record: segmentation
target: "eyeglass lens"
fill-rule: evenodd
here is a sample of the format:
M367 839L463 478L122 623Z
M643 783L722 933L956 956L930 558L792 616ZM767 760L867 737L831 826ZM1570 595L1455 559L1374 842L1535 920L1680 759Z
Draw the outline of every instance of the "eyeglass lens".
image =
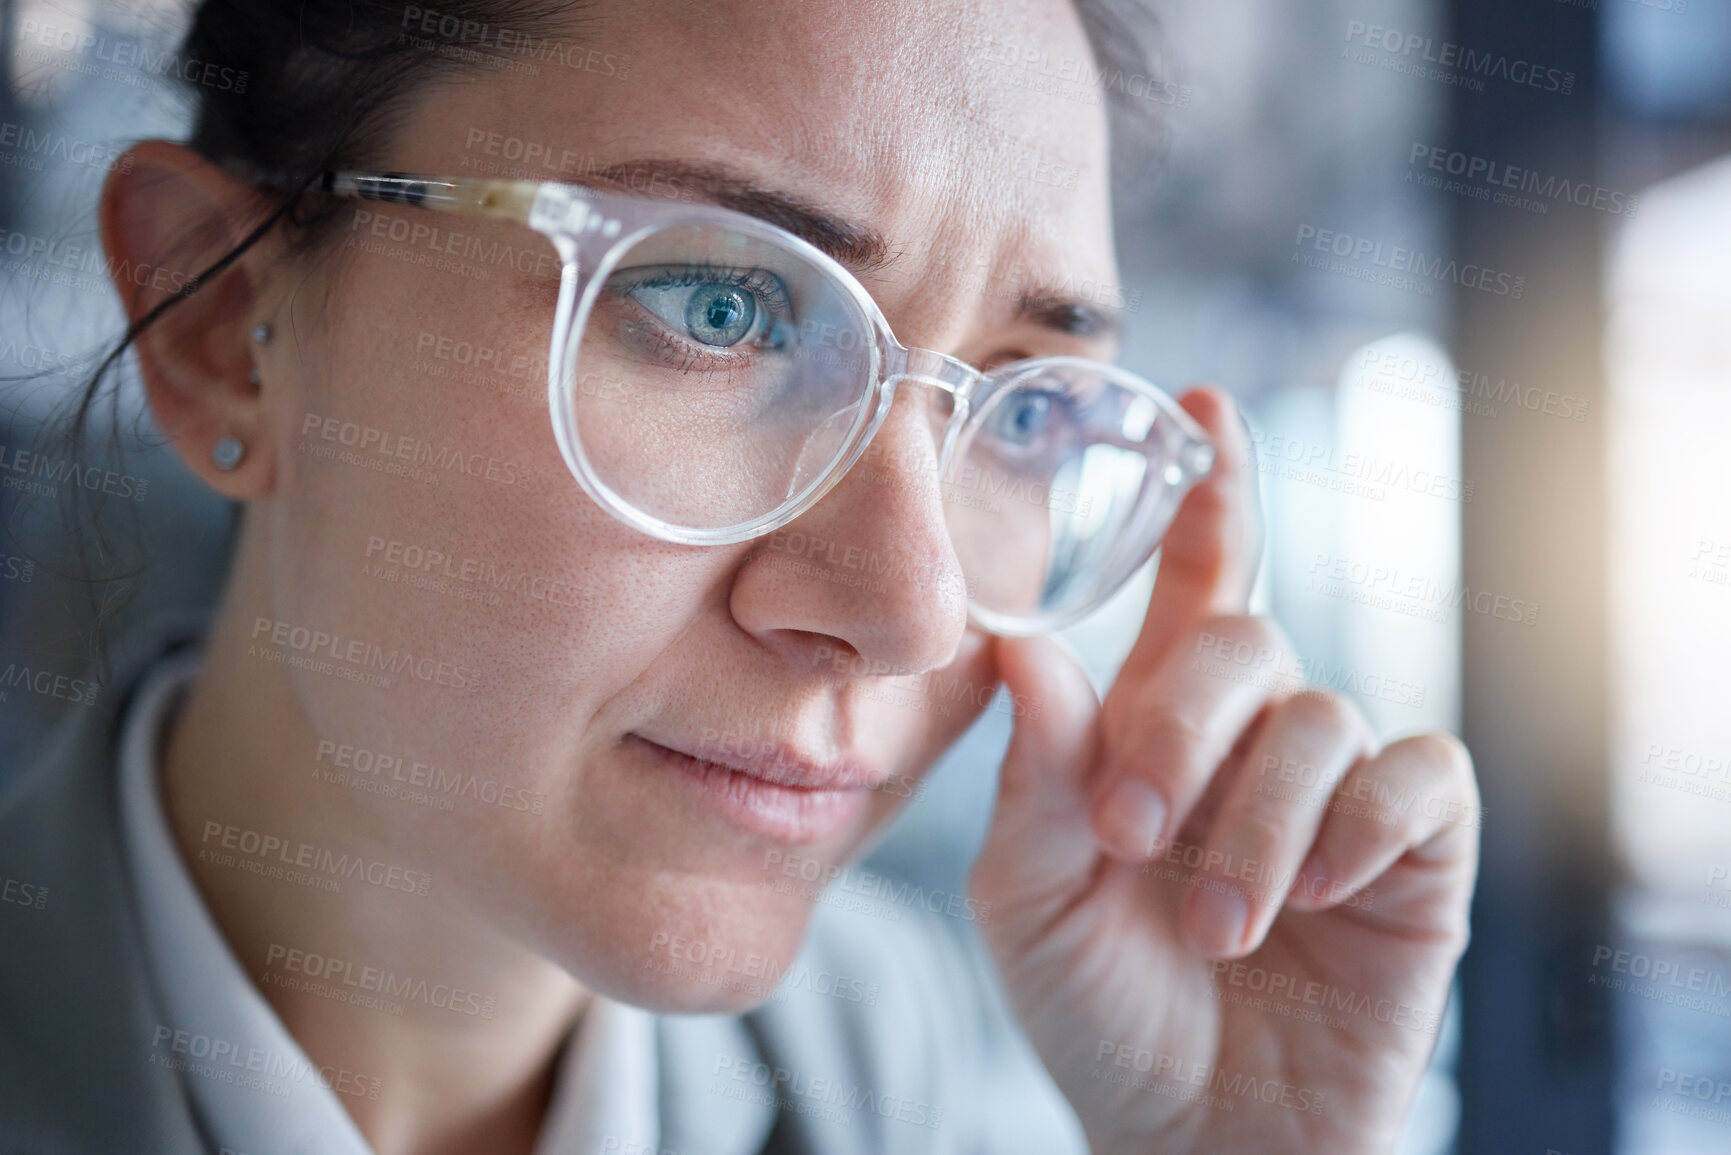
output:
M775 242L712 224L666 226L637 240L613 264L578 337L567 390L578 440L600 480L637 510L689 529L721 529L753 521L801 499L837 461L871 401L874 329L844 285L805 257ZM1061 359L985 382L945 476L930 477L932 457L909 462L908 477L937 483L958 559L976 609L1009 622L1065 613L1111 592L1147 555L1192 477L1177 462L1192 442L1150 397L1083 363ZM894 571L897 559L874 559L879 569Z

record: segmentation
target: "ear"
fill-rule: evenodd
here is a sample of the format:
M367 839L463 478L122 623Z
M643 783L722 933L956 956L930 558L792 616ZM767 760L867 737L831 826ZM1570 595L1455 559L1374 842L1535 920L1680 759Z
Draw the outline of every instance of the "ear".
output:
M258 294L264 254L255 247L207 282L197 282L197 275L229 253L264 217L265 205L257 191L183 145L149 139L129 149L110 171L103 187L100 209L101 239L129 324L133 326L164 302L179 297L134 340L146 393L156 420L188 467L214 489L235 501L267 494L274 481L274 459L265 430L262 388L252 380L262 350L252 336L256 324L271 322ZM222 437L238 438L246 450L237 468L226 472L213 465L213 447Z

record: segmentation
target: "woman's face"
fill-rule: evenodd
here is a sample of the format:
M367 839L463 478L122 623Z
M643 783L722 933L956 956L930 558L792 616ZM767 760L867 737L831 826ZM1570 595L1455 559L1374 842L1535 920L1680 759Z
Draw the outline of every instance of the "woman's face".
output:
M599 992L663 1010L733 1009L766 994L718 982L719 972L773 977L796 953L817 886L881 827L988 699L995 680L986 636L967 626L965 592L935 490L918 467L932 458L934 390L907 382L865 458L822 501L782 533L723 548L673 546L629 529L592 503L569 474L552 437L543 380L560 267L549 244L527 228L367 203L338 238L339 253L266 287L264 311L276 335L258 351L276 461L274 489L250 510L246 531L263 558L248 642L311 664L275 664L308 721L309 802L328 826L383 844L469 911L553 958ZM854 3L808 0L718 6L637 0L594 5L558 49L508 57L509 67L475 67L426 91L397 129L379 170L596 182L655 198L754 206L785 226L782 198L848 226L849 261L904 345L937 348L980 366L1043 353L1112 354L1064 308L1020 308L1073 286L1113 284L1104 113L1078 82L1048 96L1046 73L1093 59L1067 0ZM464 41L413 25L404 31L461 54ZM352 658L373 646L399 660L384 671ZM367 778L396 782L398 797L352 787ZM296 650L314 630L329 638L316 653ZM369 668L389 686L346 676Z

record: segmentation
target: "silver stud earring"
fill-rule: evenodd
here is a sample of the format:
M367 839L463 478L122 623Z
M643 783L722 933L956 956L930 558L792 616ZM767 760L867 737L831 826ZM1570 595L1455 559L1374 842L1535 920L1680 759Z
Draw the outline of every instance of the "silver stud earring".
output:
M245 447L242 441L232 436L224 436L215 443L212 453L213 462L218 469L225 471L231 471L238 466L245 453Z
M261 377L258 368L255 366L249 370L248 378L249 382L255 386L261 384Z
M256 324L252 332L252 336L255 342L259 344L265 344L271 339L272 331L268 323L260 321Z

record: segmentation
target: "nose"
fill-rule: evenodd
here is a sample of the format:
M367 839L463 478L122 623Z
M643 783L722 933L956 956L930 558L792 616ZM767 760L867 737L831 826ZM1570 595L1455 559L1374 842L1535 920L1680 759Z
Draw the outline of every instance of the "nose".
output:
M863 455L834 488L793 523L757 541L734 580L729 604L736 623L796 665L827 665L838 651L867 660L865 669L885 675L911 675L942 668L953 659L967 626L967 585L949 535L937 480L939 447L954 404L949 384L920 373L899 379L889 412Z

